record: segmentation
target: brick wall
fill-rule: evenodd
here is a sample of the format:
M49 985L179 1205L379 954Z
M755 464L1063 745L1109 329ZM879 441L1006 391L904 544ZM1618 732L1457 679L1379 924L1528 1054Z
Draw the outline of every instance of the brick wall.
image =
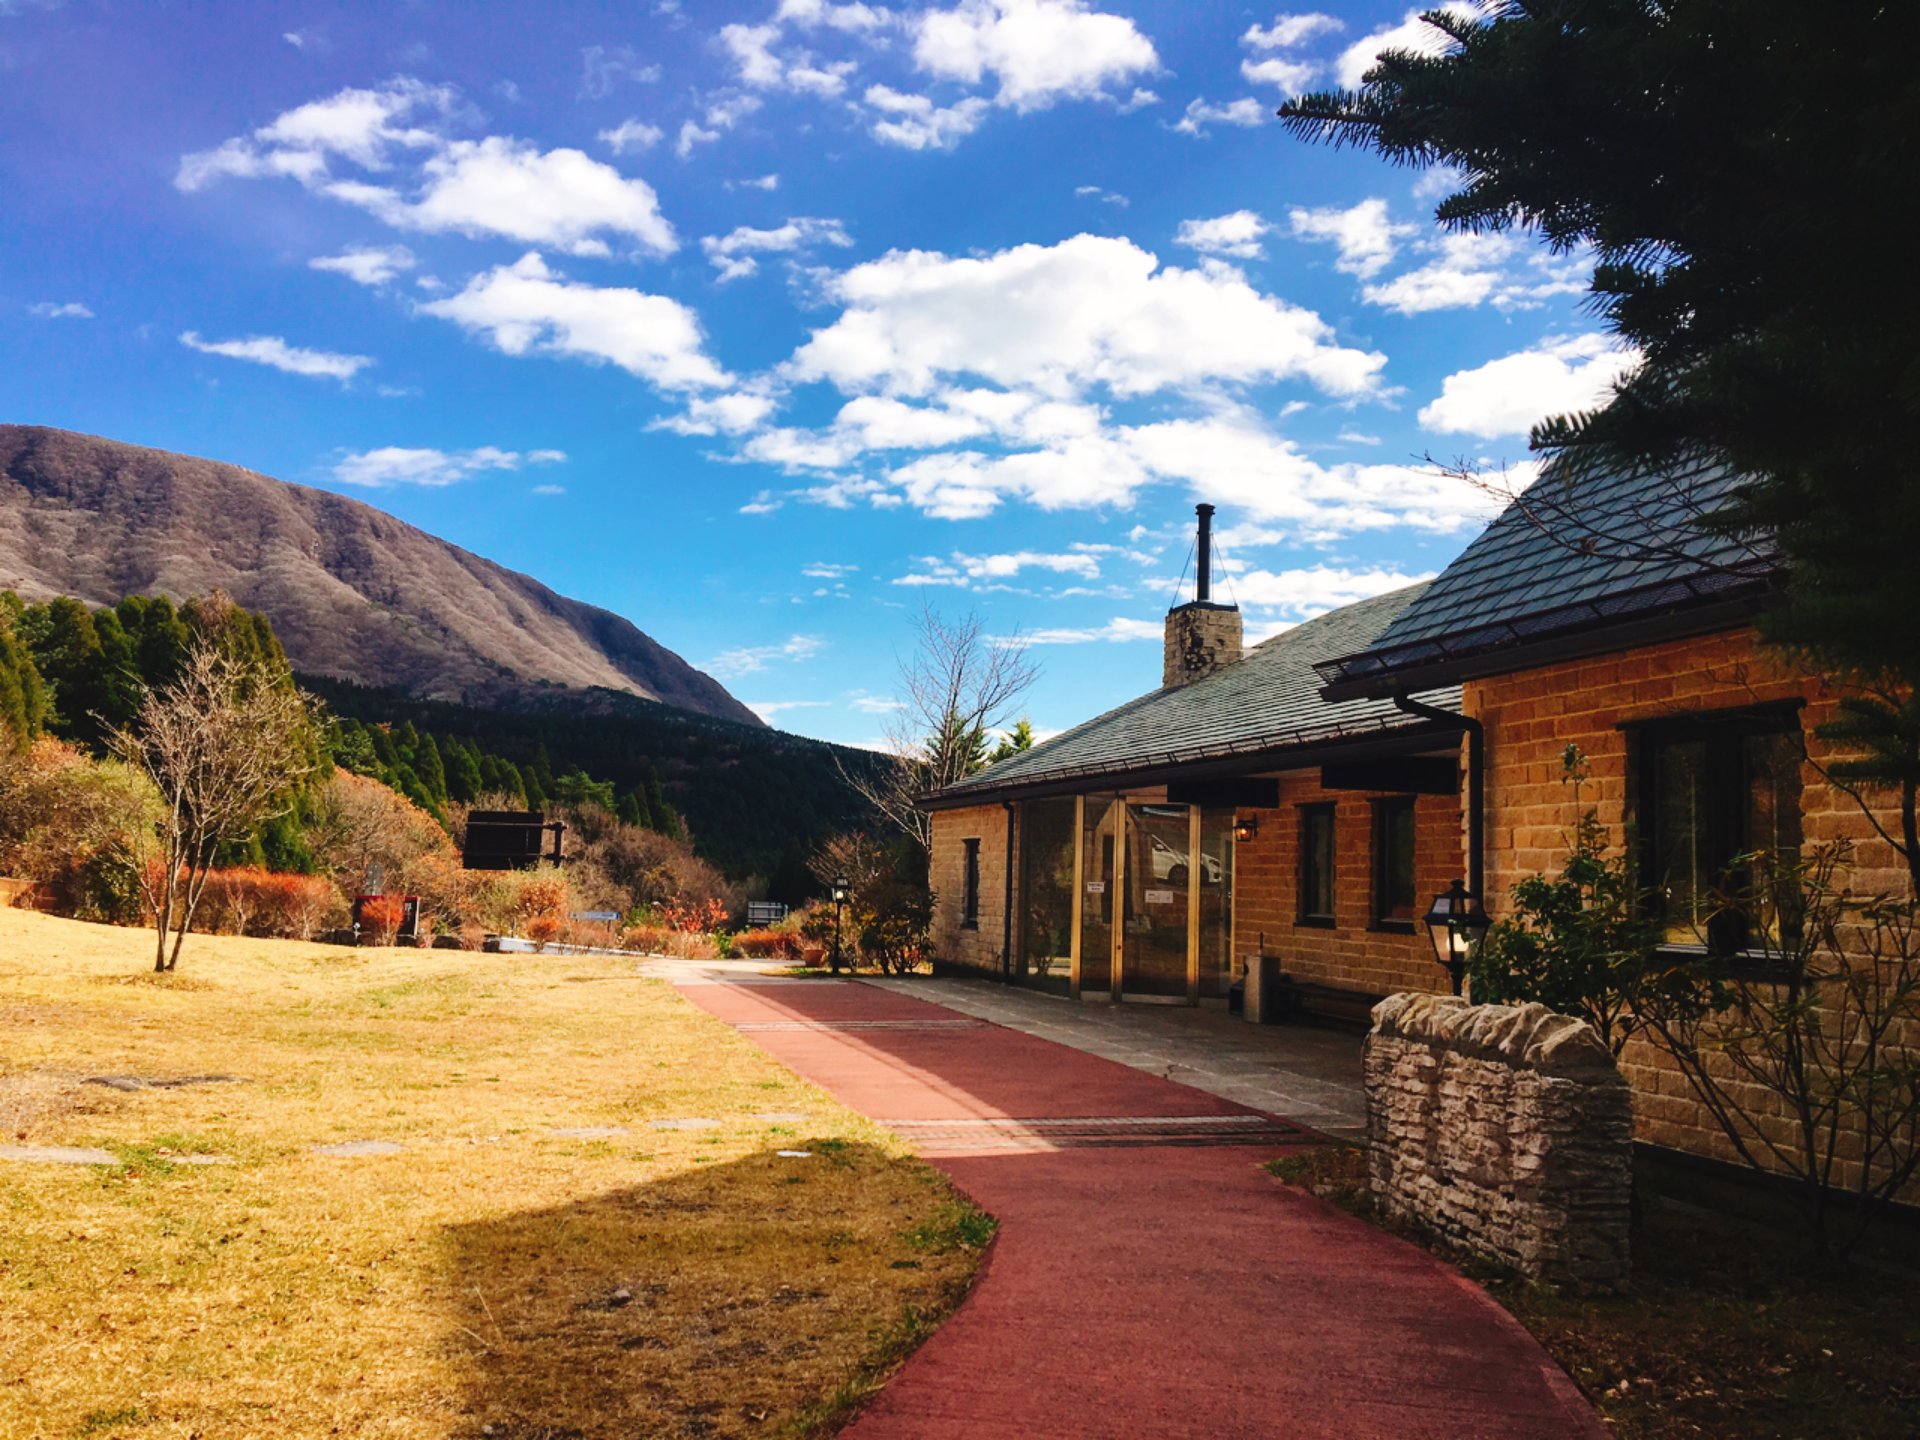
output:
M1007 820L1004 808L996 805L934 812L930 880L935 898L932 936L935 958L940 964L999 975L1004 937ZM966 844L966 839L979 839L979 903L977 927L962 925ZM1018 837L1016 824L1016 867Z
M1321 789L1318 769L1293 773L1281 779L1278 809L1240 812L1258 816L1258 833L1235 846L1234 951L1237 966L1262 949L1286 957L1286 971L1300 979L1377 994L1448 988L1447 974L1435 962L1431 941L1422 924L1411 935L1372 929L1372 793ZM1463 872L1462 811L1454 796L1419 796L1415 808L1417 911L1423 914L1431 899ZM1329 928L1299 924L1300 806L1320 802L1335 803L1335 927Z
M1795 672L1759 650L1748 628L1467 683L1464 704L1488 729L1488 908L1498 917L1506 908L1511 885L1524 875L1556 871L1565 860L1567 831L1584 806L1592 806L1622 844L1628 785L1628 738L1620 724L1802 698L1801 721L1813 761L1827 758L1812 730L1834 714L1833 701L1819 680ZM1637 1136L1647 1142L1729 1161L1738 1156L1691 1093L1681 1075L1652 1047L1635 1041L1622 1056L1621 1069L1634 1090ZM1906 892L1906 870L1851 799L1825 784L1813 763L1802 768L1803 837L1808 844L1845 837L1857 843L1852 884L1856 892ZM1592 777L1577 806L1570 787L1560 781L1562 750L1572 741L1587 755Z

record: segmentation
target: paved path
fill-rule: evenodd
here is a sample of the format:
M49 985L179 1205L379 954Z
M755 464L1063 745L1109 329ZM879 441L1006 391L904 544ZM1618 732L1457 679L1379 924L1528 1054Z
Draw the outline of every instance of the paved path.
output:
M880 987L851 982L762 983L710 974L685 988L687 998L740 1029L789 1066L905 1136L1002 1224L970 1297L844 1433L853 1440L1240 1439L1328 1440L1604 1437L1608 1433L1540 1347L1482 1292L1430 1257L1265 1176L1258 1163L1311 1134L1229 1100Z

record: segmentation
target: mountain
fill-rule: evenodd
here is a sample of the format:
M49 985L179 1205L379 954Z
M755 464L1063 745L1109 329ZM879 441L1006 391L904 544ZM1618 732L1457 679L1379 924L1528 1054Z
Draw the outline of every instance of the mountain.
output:
M296 670L437 701L518 709L556 687L611 690L755 727L764 723L714 680L611 611L582 603L348 497L276 480L239 467L45 427L0 425L0 585L34 601L65 593L99 605L144 592L181 598L221 587L247 608L267 613Z

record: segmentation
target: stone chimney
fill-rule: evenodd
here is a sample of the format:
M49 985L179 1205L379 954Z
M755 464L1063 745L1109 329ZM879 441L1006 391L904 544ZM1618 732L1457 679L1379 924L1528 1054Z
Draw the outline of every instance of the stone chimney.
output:
M1203 503L1195 506L1198 519L1196 599L1170 609L1166 619L1163 662L1163 687L1186 685L1239 660L1242 654L1242 620L1237 605L1218 604L1211 599L1212 521L1215 506Z

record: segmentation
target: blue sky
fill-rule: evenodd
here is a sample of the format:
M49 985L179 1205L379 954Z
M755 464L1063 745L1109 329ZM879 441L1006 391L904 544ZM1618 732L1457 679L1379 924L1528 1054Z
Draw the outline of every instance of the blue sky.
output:
M1217 504L1229 582L1255 636L1438 570L1485 519L1476 494L1419 463L1422 454L1524 465L1529 422L1597 399L1624 363L1579 304L1585 270L1518 240L1442 237L1430 217L1445 180L1287 138L1270 114L1299 88L1352 80L1380 48L1418 35L1406 5L1343 4L1312 12L1177 0L942 0L887 8L822 0L534 5L0 0L0 416L219 458L354 496L632 620L792 731L873 743L922 604L1031 640L1044 673L1026 708L1044 734L1158 684L1160 618L1178 592L1196 499Z

